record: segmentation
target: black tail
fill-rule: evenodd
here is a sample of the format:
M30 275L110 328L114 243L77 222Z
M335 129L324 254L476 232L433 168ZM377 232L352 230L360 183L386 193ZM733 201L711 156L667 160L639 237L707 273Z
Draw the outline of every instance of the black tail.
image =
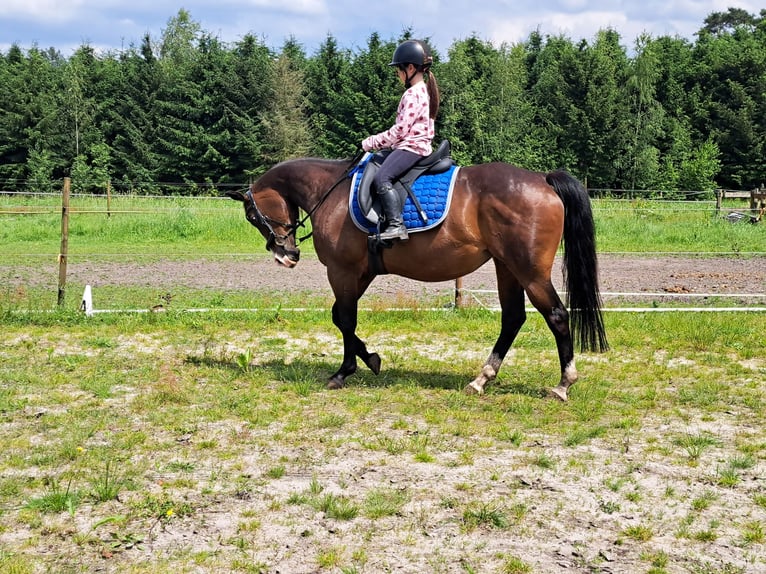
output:
M581 351L606 351L608 346L601 309L602 305L598 281L598 268L595 239L595 229L589 196L581 183L565 171L559 170L550 173L545 177L548 184L552 186L563 202L565 209L563 241L564 250L562 270L567 291L566 304L570 312L571 328L575 338L579 343Z

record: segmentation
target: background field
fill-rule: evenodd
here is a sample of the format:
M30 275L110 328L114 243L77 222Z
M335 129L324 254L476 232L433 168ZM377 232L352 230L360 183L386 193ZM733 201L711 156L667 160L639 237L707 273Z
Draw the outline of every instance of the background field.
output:
M27 208L51 208L50 215L4 215L0 338L0 572L484 572L757 573L766 570L765 313L731 312L606 313L611 349L607 354L578 354L580 377L566 405L545 398L546 390L559 380L554 341L538 314L531 313L497 381L483 397L466 396L461 389L477 374L497 335L499 315L480 307L424 309L422 299L443 307L452 295L394 282L366 302L373 310L361 313L359 334L384 360L380 377L361 369L345 390L329 392L323 386L342 358L341 342L324 307L329 297L307 247L306 263L316 281L302 286L288 271L273 275L261 241L234 202L124 199L126 212L150 205L154 213L72 214L71 263L81 281L70 284L65 309L54 310L59 221L54 202L30 201ZM606 261L636 262L652 251L661 262L668 252L692 262L683 275L673 271L655 286L649 276L638 277L648 287L688 285L725 290L733 283L764 291L763 227L715 220L710 210L667 209L668 204L596 203L600 247ZM188 262L204 276L220 274L227 261L267 278L257 290L199 280L184 271L165 300L173 274ZM167 312L84 315L77 311L83 281L97 272L96 298L113 308L165 306ZM699 305L699 300L667 302L650 297L641 303L651 307ZM162 287L130 282L146 265ZM223 307L260 306L259 312L223 312ZM183 309L204 304L218 310L191 314ZM300 305L316 309L296 313L285 308ZM727 277L723 262L739 262Z
M263 238L244 220L240 203L218 198L176 198L114 195L107 205L106 197L74 196L71 201L66 308L77 309L86 283L93 285L101 308L148 308L168 301L160 299L170 292L177 308L223 308L291 306L306 302L307 297L316 305L326 305L328 293L323 270L312 268L309 275L299 278L305 265L292 275L277 272L269 266ZM714 202L597 199L593 203L597 226L599 252L604 255L626 256L628 261L637 256L675 256L699 260L699 273L738 273L749 280L741 289L764 293L764 225L732 224L716 214ZM58 261L61 239L61 199L55 195L39 196L0 195L0 240L5 248L0 259L0 278L5 279L6 291L0 293L0 308L53 309L57 301ZM373 300L379 293L384 298L425 299L424 304L453 301L454 284L429 285L397 282L381 277L372 288ZM301 245L303 261L316 262L310 240ZM479 288L491 288L491 268L487 274L469 285ZM199 274L180 267L183 262L199 262ZM717 288L724 292L735 292L723 276ZM252 280L249 286L236 279L238 269ZM745 212L746 203L729 202L727 207ZM623 271L641 281L640 273L629 266ZM736 262L733 269L717 268L726 260ZM602 263L603 274L611 273L609 265ZM210 275L227 278L216 283ZM385 284L381 292L376 292L379 283Z

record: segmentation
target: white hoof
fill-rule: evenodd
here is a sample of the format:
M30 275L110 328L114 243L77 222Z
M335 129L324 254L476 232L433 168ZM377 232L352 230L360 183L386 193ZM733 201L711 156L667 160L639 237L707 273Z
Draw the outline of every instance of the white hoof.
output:
M483 388L474 381L465 386L464 392L469 395L479 395L483 394Z

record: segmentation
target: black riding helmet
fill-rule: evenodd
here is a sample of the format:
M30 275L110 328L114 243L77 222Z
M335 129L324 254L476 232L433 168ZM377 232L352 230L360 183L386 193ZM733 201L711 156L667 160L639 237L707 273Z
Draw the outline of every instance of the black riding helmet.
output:
M431 66L433 60L428 49L425 44L418 40L408 40L399 44L395 51L391 62L388 66L396 66L403 70L409 64L415 65L415 72L405 78L405 87L410 88L412 79L417 72L427 73Z
M428 69L433 61L429 51L425 44L418 40L408 40L399 44L394 53L390 66L404 66L408 64L414 64L419 71L424 71Z

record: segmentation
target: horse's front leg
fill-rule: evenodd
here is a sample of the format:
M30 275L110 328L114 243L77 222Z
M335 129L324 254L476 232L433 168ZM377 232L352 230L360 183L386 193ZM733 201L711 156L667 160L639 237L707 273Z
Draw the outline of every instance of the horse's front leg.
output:
M339 297L336 290L336 300L332 308L332 321L342 334L344 352L343 361L339 369L329 380L327 385L329 389L338 389L344 387L346 378L356 372L357 366L356 357L360 358L376 376L380 371L381 361L378 353L369 353L364 342L355 333L357 325L358 303L359 298L369 284L369 280L358 294L347 294Z

